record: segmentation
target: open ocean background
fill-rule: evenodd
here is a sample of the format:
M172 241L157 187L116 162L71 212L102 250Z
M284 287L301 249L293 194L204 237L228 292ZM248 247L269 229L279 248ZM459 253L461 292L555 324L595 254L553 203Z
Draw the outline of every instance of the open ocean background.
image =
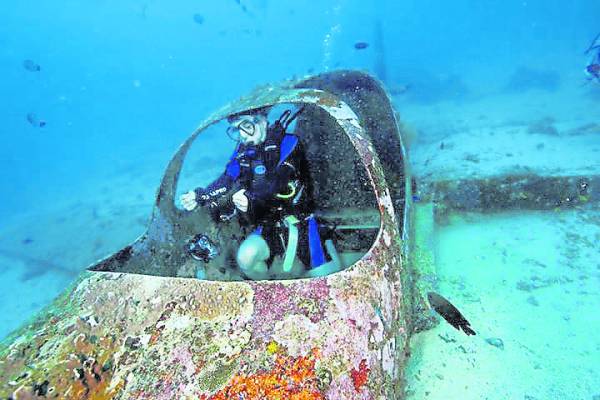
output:
M587 82L583 70L591 58L583 53L600 30L600 2L596 0L455 1L333 0L228 0L214 1L18 0L0 5L0 330L0 338L7 335L61 292L89 263L124 246L143 232L163 169L180 144L208 114L260 84L338 69L366 69L385 83L403 122L411 128L410 160L418 181L491 176L525 170L543 175L600 174L600 82ZM600 219L598 207L557 213L521 213L457 216L434 232L440 285L470 318L485 338L502 338L504 348L471 342L444 324L416 339L407 392L409 399L600 399ZM549 284L522 286L531 279ZM24 67L30 59L40 70Z

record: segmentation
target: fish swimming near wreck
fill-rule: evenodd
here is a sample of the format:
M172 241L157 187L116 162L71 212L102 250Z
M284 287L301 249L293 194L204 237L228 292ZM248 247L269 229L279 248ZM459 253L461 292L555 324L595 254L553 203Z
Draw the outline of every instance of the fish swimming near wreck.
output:
M39 72L41 69L40 65L33 61L34 60L27 59L23 61L23 68L31 72Z
M433 292L428 292L427 295L429 303L433 309L457 330L461 330L468 335L476 335L476 333L470 326L469 322L455 306L442 296Z
M42 120L41 120L33 113L28 113L26 116L27 121L33 126L42 128L43 127L46 125L46 121Z

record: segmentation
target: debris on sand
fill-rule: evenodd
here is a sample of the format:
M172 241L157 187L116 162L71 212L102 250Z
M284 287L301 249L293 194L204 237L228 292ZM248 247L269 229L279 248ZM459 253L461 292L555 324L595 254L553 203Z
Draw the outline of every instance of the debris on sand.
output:
M504 350L504 344L501 338L486 338L485 341L489 344L502 350Z
M539 302L537 300L534 296L529 296L527 299L527 303L528 303L533 306L539 306Z
M560 134L554 124L555 123L555 119L551 117L545 117L532 123L528 125L527 129L527 133L532 134L539 134L553 136L559 136Z
M600 124L596 123L590 123L582 125L568 131L567 134L572 136L590 134L600 134Z
M469 153L465 153L464 157L462 158L466 161L468 161L474 163L479 163L480 161L480 159L478 155L477 154Z

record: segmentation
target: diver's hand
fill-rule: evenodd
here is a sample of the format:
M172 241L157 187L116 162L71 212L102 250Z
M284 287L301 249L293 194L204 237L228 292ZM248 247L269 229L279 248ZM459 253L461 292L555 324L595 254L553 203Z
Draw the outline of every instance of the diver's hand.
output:
M248 210L249 202L248 198L245 194L246 190L242 189L232 195L232 200L236 208L243 212L247 212Z
M194 210L197 207L198 203L196 199L196 192L193 190L191 190L186 193L182 195L181 194L180 200L185 210L190 211Z

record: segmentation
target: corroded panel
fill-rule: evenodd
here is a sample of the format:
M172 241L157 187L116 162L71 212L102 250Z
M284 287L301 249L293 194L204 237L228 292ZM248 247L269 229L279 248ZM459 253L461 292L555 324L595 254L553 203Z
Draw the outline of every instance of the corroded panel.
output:
M385 231L374 252L347 272L310 280L247 283L206 281L113 273L87 273L70 293L61 298L2 351L0 369L0 395L17 399L41 397L68 399L114 399L228 398L234 393L282 394L305 393L310 398L385 398L397 389L407 332L398 306L401 295L397 242L387 241Z

